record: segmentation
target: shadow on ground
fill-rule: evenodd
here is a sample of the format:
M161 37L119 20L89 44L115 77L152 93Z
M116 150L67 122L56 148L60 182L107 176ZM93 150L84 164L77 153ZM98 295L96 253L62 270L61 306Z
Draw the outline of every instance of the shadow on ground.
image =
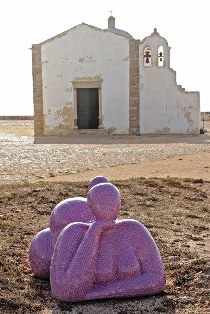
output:
M1 270L0 284L1 288L1 295L0 312L5 314L20 313L35 313L46 314L51 313L96 314L153 313L151 314L164 313L189 314L199 313L206 314L210 312L209 290L210 286L210 265L209 261L210 211L209 203L210 183L202 180L180 179L150 179L140 178L131 180L114 182L122 192L122 204L121 219L130 218L139 220L148 228L155 240L160 250L166 270L167 278L166 288L163 294L147 297L139 297L124 299L112 299L75 303L59 303L51 295L49 281L36 278L32 275L28 263L28 247L34 235L40 230L48 226L51 211L57 203L66 198L76 196L86 196L88 183L72 183L68 182L27 184L21 186L15 185L10 185L1 186L0 193L0 237L2 248L0 264Z

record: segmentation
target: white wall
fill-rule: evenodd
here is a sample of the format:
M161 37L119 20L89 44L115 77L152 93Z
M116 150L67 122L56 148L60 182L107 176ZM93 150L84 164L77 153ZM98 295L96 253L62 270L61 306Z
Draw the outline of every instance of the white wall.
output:
M166 40L157 33L153 33L151 36L147 37L141 42L139 52L140 74L140 134L198 134L200 129L200 101L198 92L186 92L181 86L177 86L176 79L176 74L170 67L170 48ZM148 46L152 49L152 67L144 67L143 62L143 58L144 48ZM164 52L164 67L158 67L158 47L163 46Z
M69 120L70 129L73 127L73 90L71 81L75 79L95 77L100 77L103 79L102 88L102 103L103 123L105 128L116 128L116 133L121 133L128 132L129 124L129 40L122 36L100 30L84 24L81 24L65 33L64 36L58 37L43 44L41 49L42 61L43 96L45 123L45 134L49 134L53 130L55 134L60 124L68 124L65 112L70 113Z

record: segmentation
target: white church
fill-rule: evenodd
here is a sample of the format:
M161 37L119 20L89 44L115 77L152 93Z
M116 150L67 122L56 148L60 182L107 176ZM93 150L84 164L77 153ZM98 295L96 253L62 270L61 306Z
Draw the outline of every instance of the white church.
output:
M136 40L127 32L115 27L115 18L111 15L108 20L108 29L102 29L83 23L76 26L39 44L32 45L33 82L34 116L35 137L50 136L69 136L80 132L98 134L132 134L136 135L151 134L198 134L200 129L200 101L199 92L188 92L176 83L176 72L170 68L170 48L166 39L160 36L156 28L150 36L140 40Z

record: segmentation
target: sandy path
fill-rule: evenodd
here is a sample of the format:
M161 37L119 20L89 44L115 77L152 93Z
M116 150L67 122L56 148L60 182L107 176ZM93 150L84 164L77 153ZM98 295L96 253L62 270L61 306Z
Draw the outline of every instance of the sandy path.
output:
M86 181L90 180L93 176L102 175L107 176L111 180L121 180L140 177L152 177L165 178L169 176L171 177L190 178L201 178L205 180L210 181L210 152L203 152L189 155L185 155L172 158L153 160L148 160L143 162L139 164L129 164L110 167L108 168L103 168L81 172L74 174L53 177L44 179L44 181L54 182L65 181L75 182L80 181Z
M93 176L100 174L106 175L111 179L127 179L140 176L151 177L178 177L203 178L210 181L209 167L210 167L210 132L203 135L193 136L186 135L180 136L89 136L81 135L57 139L57 145L53 138L54 144L33 144L33 138L31 134L33 131L33 125L32 121L1 121L0 126L0 183L12 183L48 181L57 181L61 180L68 181L81 181L88 180ZM48 137L45 141L51 141Z

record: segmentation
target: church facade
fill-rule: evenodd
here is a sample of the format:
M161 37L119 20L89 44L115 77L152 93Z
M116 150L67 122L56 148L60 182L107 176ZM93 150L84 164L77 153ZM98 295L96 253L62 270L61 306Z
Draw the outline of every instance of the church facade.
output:
M35 137L50 136L68 136L82 132L98 134L198 134L200 130L200 107L199 92L188 92L176 83L176 72L170 68L170 48L165 38L161 37L155 28L152 34L141 41L135 39L128 33L115 27L115 17L109 16L107 29L100 29L83 23L69 30L43 42L32 46L33 86L34 112L34 127Z

